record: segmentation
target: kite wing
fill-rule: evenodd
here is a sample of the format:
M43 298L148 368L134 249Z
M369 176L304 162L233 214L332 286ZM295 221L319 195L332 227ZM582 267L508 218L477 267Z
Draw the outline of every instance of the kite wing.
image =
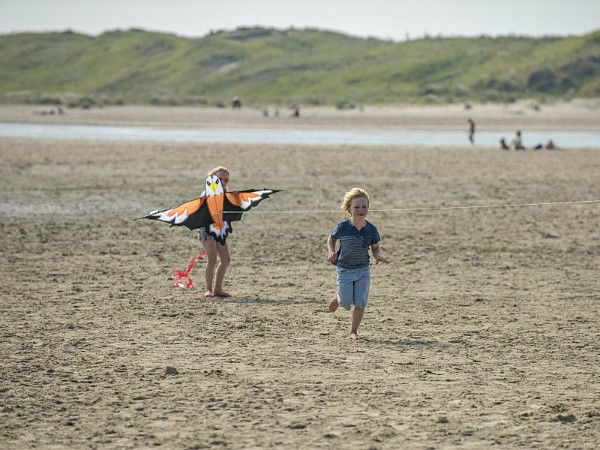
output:
M216 219L207 229L211 235L213 235L218 242L224 243L227 236L232 230L232 221L241 220L242 213L250 209L264 199L269 197L270 194L278 192L280 190L262 189L257 190L248 190L225 192L222 205L222 220L218 221Z
M225 221L229 222L237 220L241 220L242 213L259 204L264 199L269 198L269 195L279 192L281 190L265 189L260 189L256 190L246 190L227 192L225 194L224 214L223 215Z
M232 230L231 221L241 220L242 213L252 208L270 195L280 190L260 189L258 190L247 190L217 193L189 201L173 208L161 211L154 211L142 218L157 220L168 223L172 226L185 226L191 230L206 227L207 231L220 243L224 243L227 236Z
M206 198L199 198L187 202L173 208L161 211L154 211L143 217L147 219L158 220L170 224L170 226L185 226L191 230L201 228L209 225L214 222L206 205Z

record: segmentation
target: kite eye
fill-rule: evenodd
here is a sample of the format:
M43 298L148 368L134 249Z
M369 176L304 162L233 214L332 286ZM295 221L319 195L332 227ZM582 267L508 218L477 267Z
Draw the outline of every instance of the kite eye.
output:
M209 180L206 180L206 184L207 186L211 184L210 183Z

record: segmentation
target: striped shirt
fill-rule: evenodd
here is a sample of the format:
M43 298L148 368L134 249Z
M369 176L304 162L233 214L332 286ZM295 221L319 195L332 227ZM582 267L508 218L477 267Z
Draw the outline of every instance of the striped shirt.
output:
M337 253L337 258L334 264L345 269L355 269L369 266L370 260L368 249L371 245L376 244L380 241L380 237L377 228L371 223L367 221L365 226L360 231L352 225L350 219L339 222L331 234L332 238L340 241L340 247Z

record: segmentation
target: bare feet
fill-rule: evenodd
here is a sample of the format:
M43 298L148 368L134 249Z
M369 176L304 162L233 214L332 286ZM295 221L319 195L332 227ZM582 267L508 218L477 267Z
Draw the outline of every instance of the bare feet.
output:
M328 308L329 312L334 312L338 309L339 305L337 298L337 295L329 304Z
M361 340L364 338L356 333L350 333L349 338L353 340Z
M214 293L210 291L206 291L204 295L206 299L207 298L211 298L216 296L215 295Z

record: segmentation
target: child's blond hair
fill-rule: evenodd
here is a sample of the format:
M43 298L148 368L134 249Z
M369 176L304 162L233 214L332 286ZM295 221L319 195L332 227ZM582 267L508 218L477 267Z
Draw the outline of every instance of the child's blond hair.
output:
M340 208L348 213L353 199L363 197L367 199L367 204L368 206L370 201L369 199L369 195L367 191L363 189L355 187L345 194L343 201Z
M214 175L220 171L223 171L227 173L228 174L230 174L229 170L226 167L222 166L218 166L208 171L207 175L209 176Z

